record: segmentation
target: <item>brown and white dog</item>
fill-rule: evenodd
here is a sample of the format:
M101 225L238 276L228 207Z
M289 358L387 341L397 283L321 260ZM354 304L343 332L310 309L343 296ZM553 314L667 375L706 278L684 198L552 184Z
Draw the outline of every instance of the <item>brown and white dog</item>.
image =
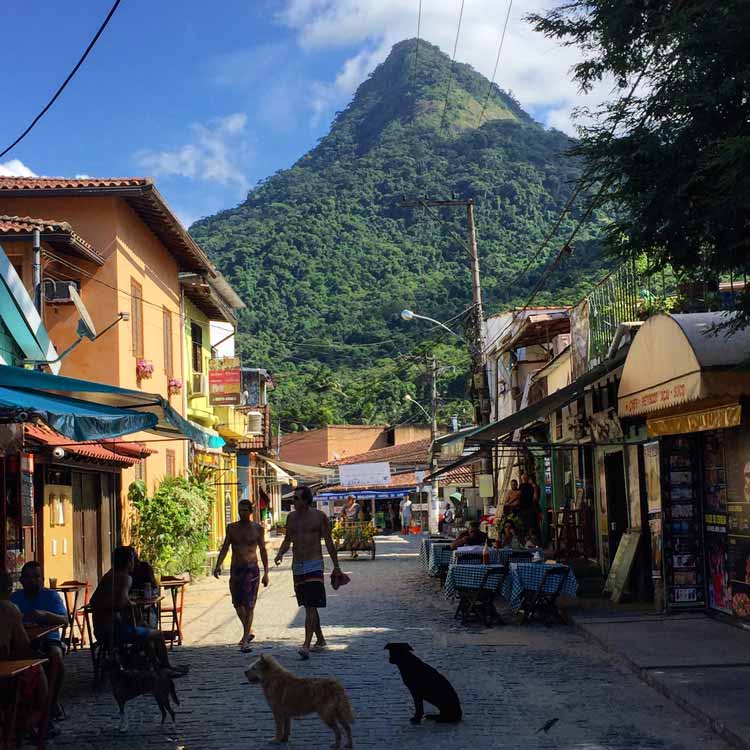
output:
M345 691L339 682L333 678L299 678L284 668L271 656L262 655L249 668L245 673L249 683L260 683L267 701L272 711L276 725L276 734L272 741L275 745L289 742L291 719L313 713L317 713L325 724L333 730L335 738L334 748L340 748L342 729L346 736L346 748L353 748L351 725L354 721L353 711Z

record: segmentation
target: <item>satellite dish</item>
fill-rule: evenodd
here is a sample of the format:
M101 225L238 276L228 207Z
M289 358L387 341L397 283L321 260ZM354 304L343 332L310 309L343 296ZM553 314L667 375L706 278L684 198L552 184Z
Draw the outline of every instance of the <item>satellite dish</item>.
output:
M89 313L79 295L74 284L69 284L69 294L71 299L77 310L80 319L77 328L77 334L81 337L86 337L93 341L96 337L96 330Z

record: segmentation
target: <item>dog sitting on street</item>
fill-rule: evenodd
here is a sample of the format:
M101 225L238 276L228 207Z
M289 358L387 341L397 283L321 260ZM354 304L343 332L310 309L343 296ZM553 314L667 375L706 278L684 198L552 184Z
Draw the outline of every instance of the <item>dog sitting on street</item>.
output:
M415 706L415 713L410 722L419 725L424 715L424 701L439 709L439 714L425 717L443 723L456 723L462 720L462 710L458 696L448 679L413 654L413 648L407 643L389 643L384 648L389 651L389 662L398 666L403 682L411 693Z
M261 655L244 674L250 683L260 683L267 701L272 711L276 725L276 733L272 743L277 744L288 743L292 718L300 717L316 712L325 724L334 732L336 749L340 747L342 731L346 734L346 748L353 748L351 725L354 721L354 715L345 690L338 681L332 678L299 678L284 668L271 656Z
M120 720L119 729L123 732L128 730L128 724L125 710L127 702L139 696L151 693L156 700L162 715L162 725L168 712L174 725L175 713L171 704L170 699L179 706L180 702L176 693L173 677L176 676L172 670L147 668L139 669L125 669L118 662L112 661L108 673L113 695L119 707L120 713Z

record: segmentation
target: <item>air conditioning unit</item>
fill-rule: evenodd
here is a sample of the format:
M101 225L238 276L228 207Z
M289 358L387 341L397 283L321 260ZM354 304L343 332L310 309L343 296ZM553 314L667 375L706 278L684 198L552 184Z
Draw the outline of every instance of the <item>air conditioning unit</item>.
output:
M262 435L264 431L264 416L262 412L258 411L246 411L247 421L247 434L254 435Z
M55 281L47 280L43 284L45 301L50 304L61 304L72 303L70 292L70 286L75 287L76 291L80 293L80 282L72 280Z
M192 374L190 395L201 396L208 396L208 376L204 373L197 372Z

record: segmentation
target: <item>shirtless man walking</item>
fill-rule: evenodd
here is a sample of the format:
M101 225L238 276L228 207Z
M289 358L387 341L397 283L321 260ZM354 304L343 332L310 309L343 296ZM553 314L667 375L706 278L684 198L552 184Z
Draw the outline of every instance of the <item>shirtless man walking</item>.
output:
M232 555L229 586L233 605L243 626L243 636L239 644L243 653L251 651L250 643L255 637L251 630L259 587L261 581L264 587L268 587L268 560L263 527L259 524L251 521L253 506L249 500L243 499L238 503L239 521L230 524L226 527L225 538L213 574L217 579L221 576L223 562L231 545ZM259 549L264 572L261 580L257 556Z
M305 642L298 652L303 660L309 659L310 650L319 651L325 648L326 642L322 632L318 610L326 606L326 595L324 581L324 566L321 545L323 540L334 565L334 571L341 571L327 516L323 513L311 507L313 497L309 487L301 486L294 491L294 511L287 516L286 534L275 559L275 564L279 565L291 545L293 552L293 562L292 567L295 592L298 605L305 608ZM311 648L312 636L316 635L316 643Z

